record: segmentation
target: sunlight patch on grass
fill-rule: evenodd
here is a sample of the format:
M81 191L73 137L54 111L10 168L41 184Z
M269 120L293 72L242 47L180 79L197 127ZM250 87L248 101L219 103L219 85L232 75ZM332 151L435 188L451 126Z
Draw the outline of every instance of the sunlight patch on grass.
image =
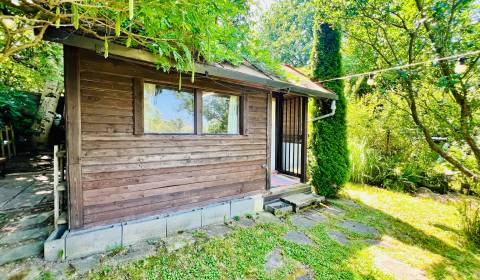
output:
M352 209L347 210L346 218L362 222L377 227L384 236L389 236L396 242L391 242L393 246L386 248L381 248L392 256L413 266L427 271L436 278L441 275L448 278L474 279L480 275L478 250L471 250L466 244L466 239L461 233L461 218L458 213L456 204L450 203L443 203L427 198L418 198L404 193L394 192L382 189L365 186L349 184L343 191L342 195L351 198L367 208Z
M465 239L460 232L460 218L454 204L445 204L429 199L417 198L406 194L365 186L347 185L342 192L342 196L349 197L358 203L360 207L349 207L338 200L331 201L335 207L343 208L346 213L338 215L325 214L329 220L310 228L295 227L287 218L287 223L279 225L275 224L257 225L251 228L235 227L229 236L209 239L198 237L195 245L187 247L173 253L167 253L163 247L154 256L122 266L100 267L89 275L88 279L294 279L307 269L313 271L316 279L393 279L374 265L375 256L384 254L414 268L424 270L431 279L478 279L480 274L480 264L478 251L465 246ZM358 222L376 228L379 232L379 236L357 233L339 227L337 223L345 220ZM283 265L269 274L264 268L268 254L278 248L283 258ZM289 231L297 231L305 234L313 241L314 245L302 245L282 238ZM334 230L344 233L349 239L348 245L341 245L328 236L328 230Z

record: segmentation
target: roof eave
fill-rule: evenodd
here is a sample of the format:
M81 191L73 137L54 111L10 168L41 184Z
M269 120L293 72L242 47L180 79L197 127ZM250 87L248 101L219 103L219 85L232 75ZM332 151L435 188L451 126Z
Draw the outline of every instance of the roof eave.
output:
M289 83L255 76L210 65L195 63L195 72L215 77L232 80L236 80L254 84L264 85L274 91L295 93L317 98L338 99L337 95L325 90L315 90L299 86ZM45 35L45 39L51 41L61 43L65 45L91 50L100 53L104 53L104 42L99 40L77 35L55 30L49 30ZM151 63L155 63L158 59L154 54L143 50L131 48L116 44L109 44L109 54Z

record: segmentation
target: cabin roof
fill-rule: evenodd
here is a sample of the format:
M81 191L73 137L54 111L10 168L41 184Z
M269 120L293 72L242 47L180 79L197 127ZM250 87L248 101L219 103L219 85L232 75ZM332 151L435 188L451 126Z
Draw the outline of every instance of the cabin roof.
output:
M305 75L293 67L288 65L282 65L283 70L287 73L287 78L282 78L263 70L245 59L243 63L237 66L227 63L215 63L211 64L201 63L195 63L195 72L206 75L219 78L243 82L256 85L260 85L273 91L280 92L295 93L317 98L338 99L336 94L323 87L319 84L312 81ZM71 46L92 50L98 52L103 53L104 42L99 40L86 37L59 30L49 30L45 35L45 39ZM157 57L153 54L144 50L129 48L116 44L110 44L108 52L112 55L152 63L157 62Z

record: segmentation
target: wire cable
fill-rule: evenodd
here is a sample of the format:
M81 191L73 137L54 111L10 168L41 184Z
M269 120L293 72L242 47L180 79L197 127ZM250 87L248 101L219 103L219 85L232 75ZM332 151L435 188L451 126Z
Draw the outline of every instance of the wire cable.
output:
M417 66L425 64L433 63L446 60L450 60L457 59L463 57L471 56L475 55L480 54L480 50L475 50L477 51L466 52L468 53L458 54L454 55L440 58L437 58L425 61L408 64L396 66L388 68L376 70L368 72L361 73L343 76L344 77L339 77L325 80L319 81L321 83L338 80L343 80L357 77L368 76L374 74L395 70Z

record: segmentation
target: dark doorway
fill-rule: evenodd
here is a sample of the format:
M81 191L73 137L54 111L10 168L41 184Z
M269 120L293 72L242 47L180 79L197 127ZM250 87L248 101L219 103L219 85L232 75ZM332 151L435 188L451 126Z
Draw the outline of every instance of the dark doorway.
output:
M306 147L307 115L307 97L283 95L278 95L275 102L276 108L275 124L276 128L275 137L276 144L275 161L275 168L278 172L300 178L302 182L306 182Z

